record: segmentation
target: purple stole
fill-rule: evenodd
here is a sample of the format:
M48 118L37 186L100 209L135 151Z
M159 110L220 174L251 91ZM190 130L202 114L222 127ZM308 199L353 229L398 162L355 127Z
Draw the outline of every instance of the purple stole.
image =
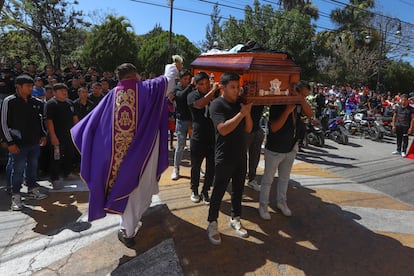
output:
M168 112L166 103L165 92L167 80L164 76L142 82L130 79L122 81L101 100L97 107L70 130L75 145L81 154L81 166L80 170L82 179L86 182L90 190L89 201L89 222L106 216L106 212L122 214L126 207L130 193L137 187L155 145L156 137L160 134L159 147L159 155L157 169L157 180L168 166L168 126Z

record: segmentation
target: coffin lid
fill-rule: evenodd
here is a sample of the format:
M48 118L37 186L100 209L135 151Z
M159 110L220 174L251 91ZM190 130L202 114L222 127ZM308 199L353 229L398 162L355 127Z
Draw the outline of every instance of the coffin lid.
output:
M276 71L280 70L287 71L300 71L300 68L296 66L286 53L256 52L238 52L240 53L218 54L211 54L201 55L194 60L190 65L195 69L204 69L222 71L246 71L253 70Z

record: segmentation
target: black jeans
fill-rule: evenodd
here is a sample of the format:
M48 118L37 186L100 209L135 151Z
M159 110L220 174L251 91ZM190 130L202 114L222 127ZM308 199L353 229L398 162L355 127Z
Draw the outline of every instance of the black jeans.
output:
M207 192L210 188L213 182L214 176L214 144L209 145L209 144L199 142L192 139L190 141L191 172L191 190L197 194L198 194L198 191L200 179L200 173L202 162L205 157L206 163L205 161L206 167L204 180L204 184L201 192Z
M407 131L408 133L409 126L398 126L397 124L396 128L397 146L397 151L401 151L405 153L407 152L408 142L408 136Z
M58 180L60 175L61 176L65 177L72 172L74 164L75 149L73 143L71 139L60 139L60 159L55 161L54 156L54 150L53 145L51 145L50 168L51 181Z
M232 218L241 216L241 207L242 197L244 189L244 181L246 173L246 157L239 159L235 158L231 160L218 161L215 168L216 170L213 187L213 191L211 196L210 203L208 219L208 222L217 221L222 200L231 178L232 183L231 200L231 216Z
M250 181L256 178L256 171L258 164L260 160L261 148L264 138L264 132L261 128L248 134L246 140L247 144L248 162L248 180Z

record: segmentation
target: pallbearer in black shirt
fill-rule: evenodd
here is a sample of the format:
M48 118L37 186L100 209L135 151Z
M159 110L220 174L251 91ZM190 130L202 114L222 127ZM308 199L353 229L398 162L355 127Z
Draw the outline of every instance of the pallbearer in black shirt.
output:
M243 227L240 221L242 197L246 172L246 152L245 144L246 134L251 132L253 124L250 112L253 103L245 104L238 102L240 90L239 80L240 78L238 74L230 72L226 72L221 76L220 85L222 96L211 102L210 111L211 117L214 124L216 140L215 155L215 176L211 198L208 219L209 224L207 230L209 240L212 244L217 245L221 243L221 239L217 224L218 215L222 199L230 181L232 182L231 203L231 216L230 225L240 237L248 237L248 232Z

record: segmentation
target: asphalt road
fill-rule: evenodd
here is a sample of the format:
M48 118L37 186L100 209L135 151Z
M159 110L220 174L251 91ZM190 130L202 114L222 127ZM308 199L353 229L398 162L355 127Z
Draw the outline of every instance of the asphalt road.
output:
M348 145L342 145L330 140L326 140L326 145L322 148L312 146L297 155L297 159L319 165L333 172L358 183L366 185L389 195L404 202L414 205L414 160L390 154L396 149L396 143L395 138L385 137L382 142L371 141L370 139L358 136L351 136ZM409 147L413 139L411 135L409 142Z

